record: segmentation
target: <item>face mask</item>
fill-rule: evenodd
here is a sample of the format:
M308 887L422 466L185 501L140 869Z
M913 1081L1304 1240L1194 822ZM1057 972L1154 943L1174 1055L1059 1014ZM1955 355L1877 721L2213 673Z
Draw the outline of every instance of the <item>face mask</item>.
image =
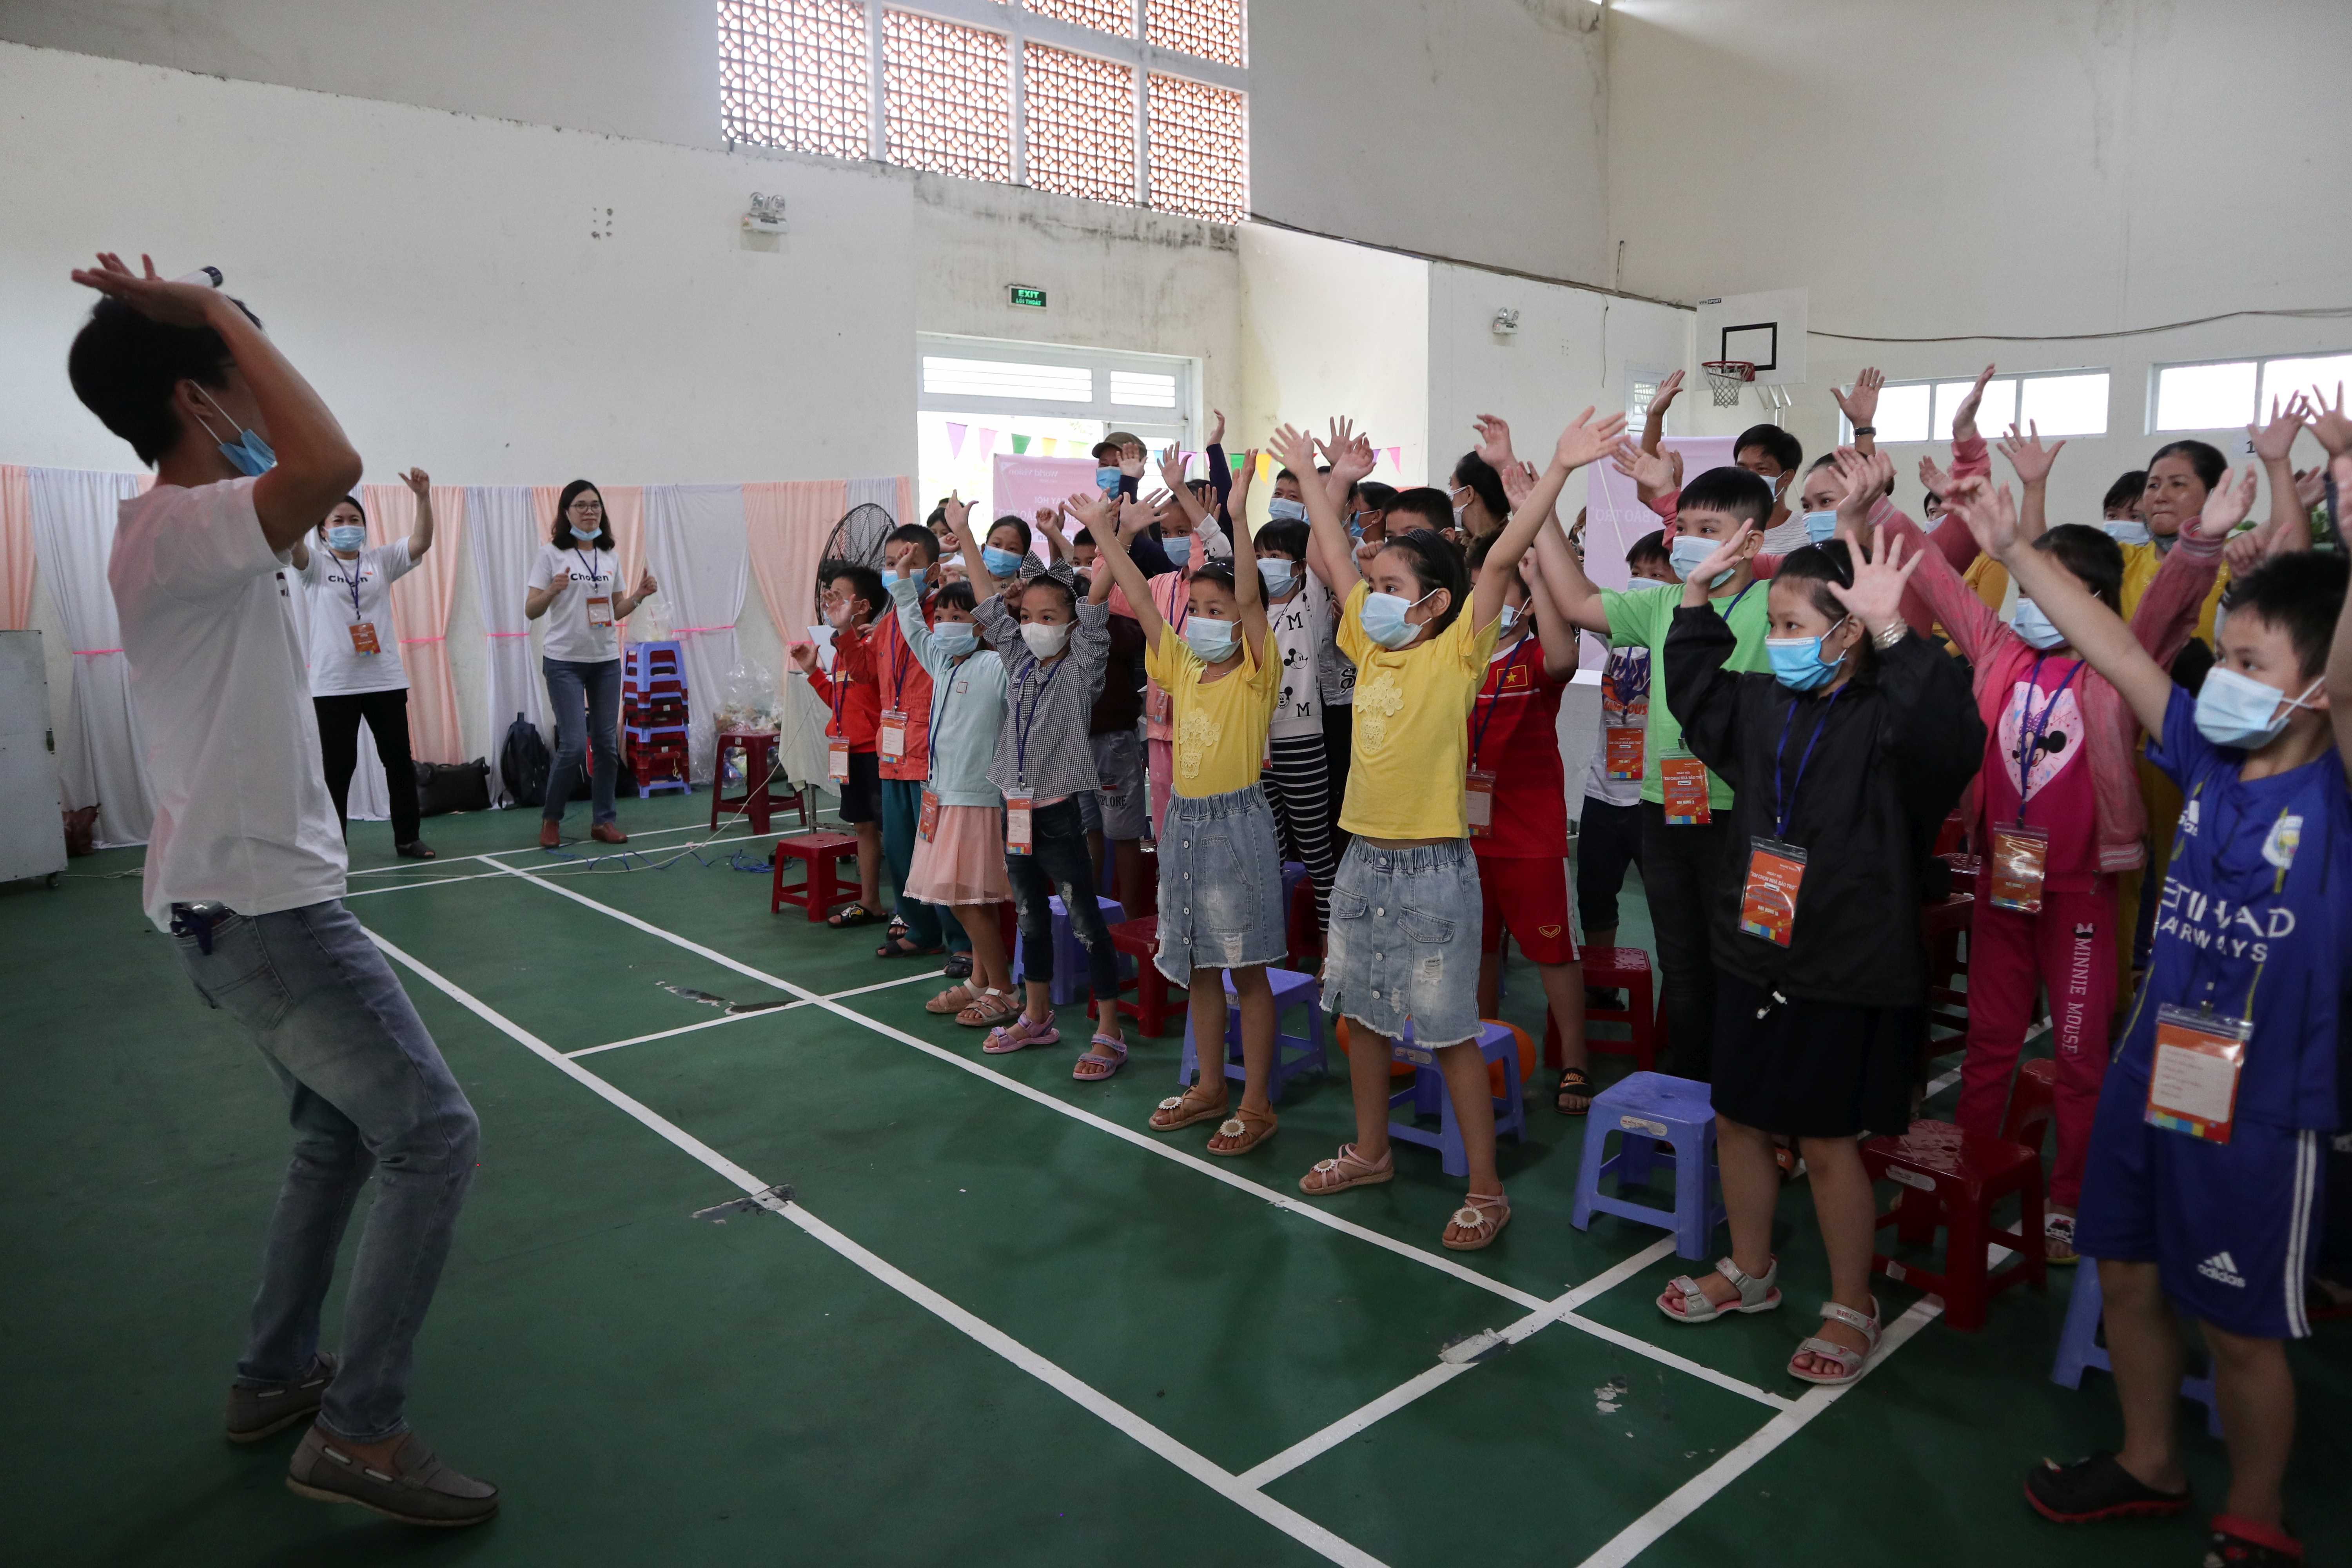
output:
M2194 720L2200 735L2215 745L2252 751L2266 745L2282 734L2294 709L2302 706L2321 682L2315 679L2300 696L2288 700L2284 691L2233 670L2217 666L2208 673L2196 702Z
M366 536L364 525L331 525L326 529L326 538L331 548L342 552L353 552L363 547Z
M1360 540L1365 532L1367 513L1360 512L1350 517L1347 524L1351 538Z
M1835 536L1837 514L1834 510L1805 511L1802 520L1810 543L1816 545L1825 544Z
M1097 467L1096 480L1098 490L1107 496L1118 493L1121 487L1121 470L1116 466Z
M1454 522L1454 527L1458 531L1464 528L1465 524L1464 521L1466 511L1466 505L1457 505L1451 508Z
M1023 558L1018 552L1000 549L992 545L984 545L982 552L983 564L991 577L1009 578L1016 573Z
M583 543L595 541L601 537L603 531L601 527L584 530L576 524L572 524L569 529L575 540Z
M1259 564L1266 593L1270 598L1278 599L1287 595L1297 583L1297 564L1286 559L1273 558L1261 561Z
M1218 663L1232 656L1239 643L1235 623L1193 616L1188 617L1183 634L1186 641L1200 658L1210 664Z
M2059 646L2066 640L2064 636L2031 598L2020 597L2011 627L2022 640L2038 650L2046 650Z
M957 658L971 653L977 646L977 630L969 623L943 622L932 628L930 636L933 646L948 658Z
M1520 610L1507 604L1500 607L1498 614L1498 636L1507 637L1512 634L1521 617Z
M1303 500L1282 497L1276 497L1269 501L1269 517L1276 521L1306 521L1308 515Z
M1780 683L1797 691L1810 691L1832 679L1843 660L1828 661L1822 651L1825 637L1845 623L1843 617L1819 636L1764 639L1774 676Z
M1709 557L1717 547L1718 542L1690 534L1682 534L1675 539L1669 552L1677 578L1687 581L1693 572ZM1710 590L1729 579L1736 568L1727 568L1706 585Z
M1361 607L1360 619L1365 634L1384 648L1400 649L1411 643L1422 628L1406 621L1406 613L1432 596L1425 594L1421 600L1407 601L1399 595L1379 593L1368 595Z
M898 583L903 580L904 574L893 569L884 568L879 575L886 591L895 589Z
M268 471L276 462L274 452L267 442L251 429L240 429L238 441L220 441L209 424L205 423L206 434L215 436L218 448L224 457L245 476L256 477ZM197 393L234 429L235 423L209 395L199 386Z
M1190 563L1193 542L1192 535L1163 535L1160 543L1173 569L1181 570Z
M2151 535L2146 524L2135 520L2109 520L2103 524L2105 531L2120 544L2145 544L2150 542Z
M846 627L849 618L849 605L842 604L837 604L827 608L825 612L825 617L829 625L837 629Z
M1062 652L1072 629L1069 624L1047 625L1031 623L1021 626L1021 634L1025 644L1034 656L1041 659L1051 658Z

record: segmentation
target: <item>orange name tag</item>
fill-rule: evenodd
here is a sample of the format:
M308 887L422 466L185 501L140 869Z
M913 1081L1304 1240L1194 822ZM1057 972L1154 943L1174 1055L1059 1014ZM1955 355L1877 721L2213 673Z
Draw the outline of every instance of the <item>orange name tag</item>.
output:
M1706 825L1712 822L1706 767L1689 752L1677 751L1665 753L1660 759L1664 815L1669 826Z
M846 741L837 739L828 742L828 773L830 778L836 781L845 781L849 776L849 749Z
M2252 1026L2248 1020L2168 1005L2159 1007L2145 1118L2148 1123L2210 1142L2229 1143L2234 1121L2234 1103Z
M1032 804L1034 797L1026 794L1007 794L1006 798L1006 845L1008 852L1027 855L1032 851Z
M902 710L886 710L880 714L879 741L879 752L882 760L894 761L902 760L906 753L907 714Z
M1473 768L1466 772L1465 788L1465 812L1471 837L1485 837L1492 835L1494 773Z
M1605 776L1613 781L1639 781L1643 773L1645 733L1642 728L1630 726L1611 726L1605 729Z
M2037 913L2041 910L2050 838L2047 829L2021 826L1996 826L1992 831L1991 878L1990 901L1994 908L2019 912Z
M591 596L586 601L588 625L594 626L610 626L614 625L613 602L610 596Z
M354 653L370 655L378 654L382 651L375 628L372 622L359 622L352 624L349 629Z
M931 842L935 837L940 809L938 795L927 789L922 795L919 826L919 838L925 842Z
M1751 853L1741 898L1740 931L1786 947L1790 943L1798 898L1806 866L1807 851L1801 847L1759 837L1751 839Z

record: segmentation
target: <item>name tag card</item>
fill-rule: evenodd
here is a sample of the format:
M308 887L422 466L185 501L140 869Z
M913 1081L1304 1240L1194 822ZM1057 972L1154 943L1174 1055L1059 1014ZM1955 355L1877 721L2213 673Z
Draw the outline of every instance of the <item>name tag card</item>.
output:
M1706 768L1696 756L1686 752L1676 751L1664 753L1660 760L1664 819L1669 826L1707 825L1712 822Z
M830 778L835 781L846 781L849 776L850 764L849 761L850 753L846 740L835 739L828 742L828 773Z
M598 627L609 627L614 624L612 598L608 595L589 597L586 601L588 625Z
M1494 772L1472 768L1466 773L1465 787L1465 811L1470 835L1474 837L1486 837L1492 835Z
M927 789L922 795L919 826L919 835L921 840L928 843L934 839L939 819L940 807L938 795Z
M372 655L380 654L382 650L373 623L362 621L352 624L349 628L353 651L358 654Z
M907 714L902 710L886 710L880 715L879 752L882 759L894 762L903 760L906 753Z
M1639 781L1643 773L1645 732L1642 728L1630 726L1611 726L1605 729L1604 776L1613 781Z
M2251 1021L2168 1005L2159 1008L2145 1120L2151 1124L2209 1142L2229 1143L2234 1121L2234 1102L2251 1030Z
M1007 794L1006 798L1006 844L1008 852L1026 855L1032 852L1032 805L1034 797L1026 794Z
M1751 839L1751 853L1741 899L1740 930L1786 948L1790 944L1797 901L1806 866L1807 851L1801 847L1759 837Z
M2041 911L2050 840L2047 829L2016 825L1993 828L1990 902L1996 909L2035 914Z

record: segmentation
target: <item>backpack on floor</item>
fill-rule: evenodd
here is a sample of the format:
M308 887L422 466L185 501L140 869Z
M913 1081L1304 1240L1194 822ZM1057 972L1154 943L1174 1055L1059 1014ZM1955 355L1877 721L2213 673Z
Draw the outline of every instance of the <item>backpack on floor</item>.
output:
M478 758L467 763L452 764L419 762L415 766L420 816L427 816L455 812L487 810L489 804L488 761Z
M515 804L525 806L544 805L552 758L538 728L519 711L508 731L500 751L499 775Z

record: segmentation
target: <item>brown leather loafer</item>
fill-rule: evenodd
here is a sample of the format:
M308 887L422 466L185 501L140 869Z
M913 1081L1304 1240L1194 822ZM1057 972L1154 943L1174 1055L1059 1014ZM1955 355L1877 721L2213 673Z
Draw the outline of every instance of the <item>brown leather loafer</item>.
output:
M591 837L599 842L610 844L622 844L627 842L627 837L613 821L593 825Z

